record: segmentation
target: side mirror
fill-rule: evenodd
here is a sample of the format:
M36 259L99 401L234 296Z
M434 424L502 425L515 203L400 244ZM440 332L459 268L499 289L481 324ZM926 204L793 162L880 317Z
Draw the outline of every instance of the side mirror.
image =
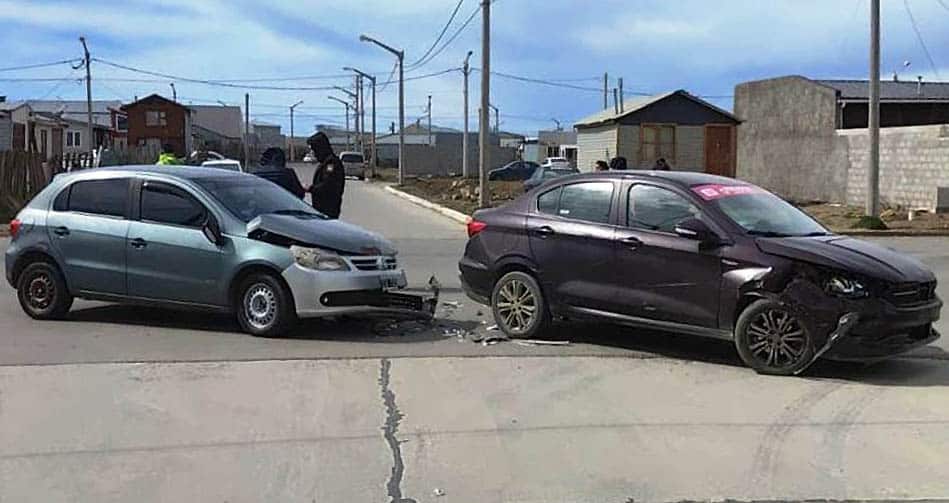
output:
M678 236L698 241L702 244L710 246L715 246L721 243L719 236L712 231L704 221L693 217L681 221L675 226L674 231Z
M202 230L206 238L212 243L218 246L222 246L225 241L218 222L212 215L208 215L208 218Z

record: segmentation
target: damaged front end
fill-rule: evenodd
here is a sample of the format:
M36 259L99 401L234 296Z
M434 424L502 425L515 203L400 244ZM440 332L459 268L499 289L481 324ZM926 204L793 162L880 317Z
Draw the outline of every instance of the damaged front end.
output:
M724 274L723 300L733 308L732 327L743 307L758 299L772 300L786 307L807 327L814 350L808 362L795 370L794 374L800 374L819 358L849 361L877 361L892 357L930 343L940 337L931 325L938 319L942 303L934 294L934 284L912 285L905 288L921 290L929 289L929 293L920 293L909 302L899 302L899 291L894 298L895 286L882 281L822 266L799 262L792 262L784 269L762 268L737 268Z
M288 248L292 263L281 274L292 292L298 317L321 317L360 314L383 314L428 319L433 318L438 303L439 289L437 280L433 277L429 280L429 294L412 294L401 292L408 284L404 270L398 265L396 248L382 237L353 225L335 220L329 220L309 215L287 215L269 214L258 217L247 224L247 234L250 239Z

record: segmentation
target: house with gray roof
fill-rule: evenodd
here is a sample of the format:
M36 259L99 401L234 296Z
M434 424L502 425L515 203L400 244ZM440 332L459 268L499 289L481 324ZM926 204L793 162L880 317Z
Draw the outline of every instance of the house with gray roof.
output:
M735 133L739 120L733 115L683 90L677 90L657 95L635 97L593 114L575 123L577 150L577 167L582 171L591 171L598 160L608 161L615 157L624 157L630 169L651 169L661 157L675 170L697 171L733 177L735 166Z

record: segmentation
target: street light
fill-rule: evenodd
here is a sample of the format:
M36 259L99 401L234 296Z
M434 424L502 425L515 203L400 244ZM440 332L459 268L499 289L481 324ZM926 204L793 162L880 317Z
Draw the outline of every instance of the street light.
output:
M353 110L356 139L355 145L361 145L359 115L361 106L358 94L340 86L333 86L333 88L344 93L354 100L355 104Z
M303 103L303 99L298 101L289 107L290 113L290 146L289 144L290 156L291 162L295 162L295 155L294 132L294 109L298 106Z
M549 119L554 122L555 122L557 131L561 131L562 129L561 123L559 120L555 118L554 118Z
M359 37L359 41L372 43L388 51L397 57L399 70L399 159L398 184L402 185L404 181L404 74L403 70L404 56L404 51L395 49L364 34Z
M370 178L376 177L377 161L376 138L376 104L375 100L376 96L376 77L361 71L352 67L344 67L343 71L351 71L361 76L370 80L372 88L372 119L371 117L372 124L371 149L370 158L371 156L370 167L371 171Z
M350 104L348 101L338 98L334 96L328 96L328 99L341 103L345 106L346 114L346 127L347 145L347 149L351 149L350 133L349 126L349 116Z

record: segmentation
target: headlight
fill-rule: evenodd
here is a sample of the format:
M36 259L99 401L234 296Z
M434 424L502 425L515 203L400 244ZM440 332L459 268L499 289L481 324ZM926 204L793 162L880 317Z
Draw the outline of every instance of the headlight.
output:
M860 298L868 295L866 288L860 281L842 276L832 276L825 284L825 290L832 295L848 298Z
M291 246L290 250L297 264L305 268L322 271L346 271L350 270L349 265L336 253L328 250L317 248L311 248L296 246Z

